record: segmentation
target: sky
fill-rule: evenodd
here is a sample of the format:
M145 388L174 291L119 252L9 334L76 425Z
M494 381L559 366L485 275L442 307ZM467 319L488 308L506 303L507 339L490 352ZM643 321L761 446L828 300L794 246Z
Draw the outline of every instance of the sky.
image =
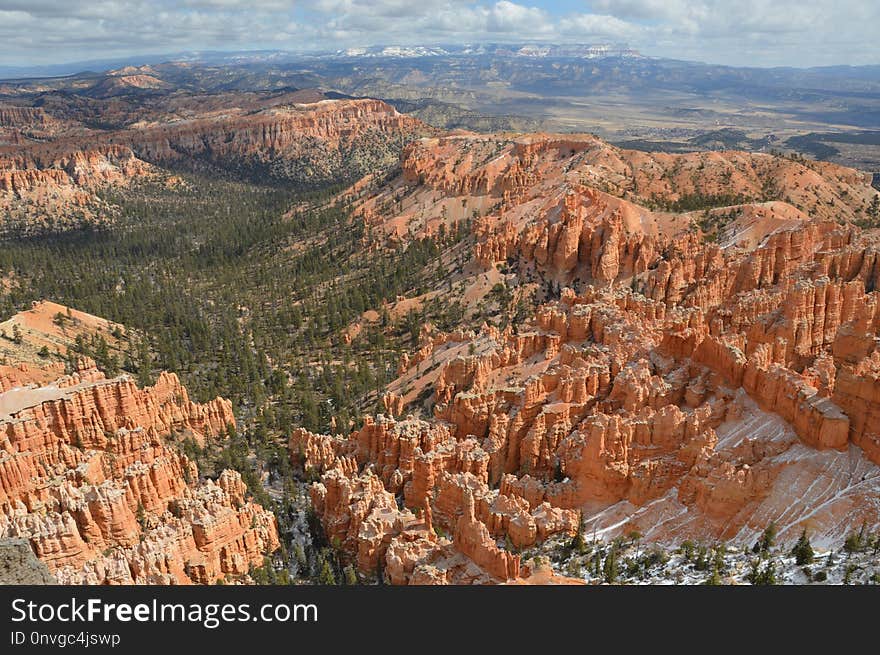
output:
M799 66L880 64L880 0L633 0L497 0L488 2L456 0L172 0L0 0L0 65L27 66L203 50L333 50L356 46L522 42L627 44L646 55L742 66Z

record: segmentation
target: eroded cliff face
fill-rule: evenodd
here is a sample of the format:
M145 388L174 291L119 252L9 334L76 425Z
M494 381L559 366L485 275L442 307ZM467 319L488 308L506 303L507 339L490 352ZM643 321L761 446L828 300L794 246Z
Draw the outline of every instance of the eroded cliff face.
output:
M230 402L221 398L202 404L192 402L175 374L162 373L154 385L140 389L127 374L109 380L85 358L76 372L45 381L52 368L41 371L32 365L0 391L0 536L24 538L60 583L167 584L208 583L245 574L279 546L275 516L260 506L245 500L246 487L237 472L224 470L216 481L200 481L196 467L174 443L187 436L203 442L224 432L235 421Z
M304 103L279 104L277 99L260 107L248 94L223 96L220 107L216 98L172 111L166 101L119 129L98 130L79 126L60 128L46 112L24 107L0 107L0 124L9 134L9 144L0 143L0 208L5 214L0 231L20 234L61 230L84 225L107 225L115 219L118 209L101 198L97 192L108 187L121 188L143 181L160 182L174 188L180 181L164 169L178 168L211 174L221 173L247 179L272 180L304 185L315 185L356 178L395 163L405 142L433 130L378 100L327 100L314 98ZM112 76L114 84L129 78ZM43 126L47 132L34 131Z
M145 160L162 164L184 163L197 168L212 167L246 174L249 170L263 177L303 184L355 179L395 163L404 144L411 139L432 130L418 120L397 112L394 108L379 100L364 99L360 100L324 100L308 104L280 105L254 112L231 111L208 114L183 123L149 124L124 136L131 141L133 149Z
M463 133L414 141L406 149L401 161L403 178L410 184L421 184L449 195L461 196L489 194L503 199L506 206L545 194L548 183L559 188L561 182L579 182L601 190L610 195L642 204L672 204L685 198L766 199L770 196L796 206L809 208L813 218L825 218L842 212L848 218L861 207L850 194L855 192L859 200L867 196L870 177L865 173L825 162L791 159L767 154L733 151L678 154L652 153L617 148L591 135L534 134L511 137Z
M434 583L497 582L518 577L520 557L496 546L496 540L507 541L518 548L530 546L555 534L571 534L577 529L577 512L552 508L548 503L531 502L519 488L490 488L489 478L492 455L475 438L457 439L446 425L409 418L401 421L379 416L345 438L317 435L301 429L294 432L289 442L295 463L321 474L321 482L313 484L310 496L330 541L355 555L359 570L368 574L387 569L393 583L423 583L430 577ZM404 509L399 509L395 496L403 498ZM442 576L438 569L441 558L444 562ZM470 506L470 514L460 514Z
M528 320L446 333L425 326L417 349L402 358L396 380L384 390L383 401L390 417L421 413L421 418L372 418L345 439L297 431L290 440L293 458L322 476L313 488L316 509L328 530L343 524L353 529L340 542L364 571L376 570L376 553L388 578L395 583L437 582L475 581L436 564L454 551L490 581L514 580L523 573L516 552L556 534L572 534L581 522L589 534L610 535L637 530L648 539L672 543L688 538L751 542L773 520L783 540L793 540L806 528L815 543L837 548L851 530L880 524L880 480L878 235L849 224L876 194L862 174L841 167L740 152L668 156L621 151L590 137L533 136L509 140L486 136L457 135L414 142L404 153L402 178L360 202L359 214L375 234L406 236L471 218L474 246L457 279L473 298L485 299L494 280L502 280L515 299L531 285L545 291ZM739 204L719 240L707 239L695 226L697 215L645 208L649 197L671 204L694 193L761 197L771 191L785 200ZM697 213L709 222L718 210Z
M108 320L46 300L32 303L31 309L20 312L0 323L0 362L0 394L18 387L43 387L61 379L73 383L75 377L65 377L65 363L61 359L69 359L72 354L70 347L79 339L87 341L100 335L114 352L119 352L121 343L117 335L124 335L124 327ZM94 371L94 365L89 361L83 365L79 380L85 371ZM10 395L0 406L0 413L6 413L2 408L15 396ZM50 357L45 357L46 350L50 353Z
M129 148L121 145L89 146L68 148L42 144L37 147L21 147L4 156L0 151L0 206L6 217L0 225L0 232L22 235L40 232L61 230L86 225L108 225L117 215L116 208L99 197L96 192L109 186L124 187L133 181L155 177L157 171L147 163L137 158Z
M413 140L403 152L400 178L376 190L359 204L359 216L382 236L435 233L441 226L472 220L477 240L476 259L487 268L516 254L564 283L594 279L603 281L642 272L662 260L664 251L696 222L716 229L720 245L753 247L773 231L800 226L813 219L850 220L866 218L866 210L875 193L865 173L831 164L744 152L710 152L679 155L622 150L592 136L539 134L510 137L490 135L459 134ZM683 211L697 205L699 211Z

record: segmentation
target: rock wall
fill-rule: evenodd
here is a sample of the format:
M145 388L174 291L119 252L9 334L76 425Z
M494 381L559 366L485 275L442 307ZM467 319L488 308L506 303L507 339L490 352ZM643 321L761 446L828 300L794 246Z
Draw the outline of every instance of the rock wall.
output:
M172 120L159 108L127 123L125 129L59 131L34 140L24 139L20 146L4 148L0 142L0 210L4 211L0 232L30 233L61 230L86 224L109 224L117 217L117 208L100 199L96 191L109 186L124 187L143 179L164 179L169 186L180 181L163 173L160 166L247 178L271 179L305 185L336 183L341 179L355 179L395 163L404 144L415 136L432 132L429 127L378 100L324 100L302 104L271 104L253 109L240 105L232 95L215 97L200 110L194 103L185 120ZM23 121L22 108L0 108L7 121ZM226 102L224 107L211 107L215 102Z
M176 448L175 441L188 436L202 442L221 434L234 419L230 402L219 398L201 405L190 400L175 374L162 373L154 386L141 389L127 375L108 380L94 368L41 385L19 386L0 392L0 536L24 539L59 582L74 584L159 584L208 583L245 574L279 546L276 520L270 512L244 498L246 490L239 473L227 470L215 481L200 482L196 465Z

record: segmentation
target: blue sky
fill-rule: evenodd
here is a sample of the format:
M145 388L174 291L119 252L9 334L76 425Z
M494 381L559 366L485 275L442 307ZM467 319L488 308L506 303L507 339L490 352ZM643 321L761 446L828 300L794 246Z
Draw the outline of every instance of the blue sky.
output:
M29 65L189 50L308 49L329 50L355 46L490 42L625 43L649 55L736 65L779 65L880 64L880 3L876 0L840 0L836 3L801 0L523 0L197 0L0 0L0 65Z

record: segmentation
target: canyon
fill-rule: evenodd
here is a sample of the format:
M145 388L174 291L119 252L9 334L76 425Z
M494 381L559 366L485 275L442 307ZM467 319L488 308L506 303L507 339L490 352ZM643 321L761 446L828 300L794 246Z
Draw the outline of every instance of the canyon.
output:
M163 198L184 198L199 177L292 190L281 218L247 248L217 243L179 222L168 234L229 267L216 270L183 256L155 268L162 249L117 242L135 260L136 275L78 289L93 304L102 292L112 312L128 293L184 280L191 294L162 296L161 327L184 325L182 344L160 343L167 358L187 363L181 348L217 343L212 359L161 373L145 385L129 374L76 355L75 342L100 338L114 354L145 338L122 325L44 299L0 324L0 538L23 539L61 584L253 582L252 573L291 538L235 470L200 471L185 446L220 447L232 440L230 426L247 423L246 464L277 498L297 484L303 518L330 574L395 584L582 584L585 579L548 565L541 552L588 537L610 543L627 535L672 548L685 541L749 548L771 524L786 544L807 533L817 548L838 549L861 527L872 534L880 527L880 246L874 209L880 197L868 173L791 154L731 151L652 153L618 148L591 134L441 132L379 100L341 98L313 90L166 94L156 70L118 70L93 87L77 111L0 104L0 230L20 236L70 232L84 225L110 235L127 230L115 201L142 188L161 189ZM39 277L21 266L0 272L9 294ZM220 236L240 239L261 228L247 213ZM321 397L311 389L353 369L359 391L343 389L354 377L335 380L334 396ZM285 303L285 277L311 280L305 295ZM266 353L267 335L281 335L303 351ZM196 403L173 370L191 386L212 375ZM210 319L189 322L180 307L193 304ZM131 91L156 93L153 103L130 103ZM211 286L212 281L251 293L248 300ZM292 192L324 190L313 206ZM101 128L87 116L98 105L107 111ZM214 395L219 388L236 390L238 404ZM419 262L410 272L393 267L394 260ZM361 268L332 268L347 256ZM340 272L321 279L315 268Z

